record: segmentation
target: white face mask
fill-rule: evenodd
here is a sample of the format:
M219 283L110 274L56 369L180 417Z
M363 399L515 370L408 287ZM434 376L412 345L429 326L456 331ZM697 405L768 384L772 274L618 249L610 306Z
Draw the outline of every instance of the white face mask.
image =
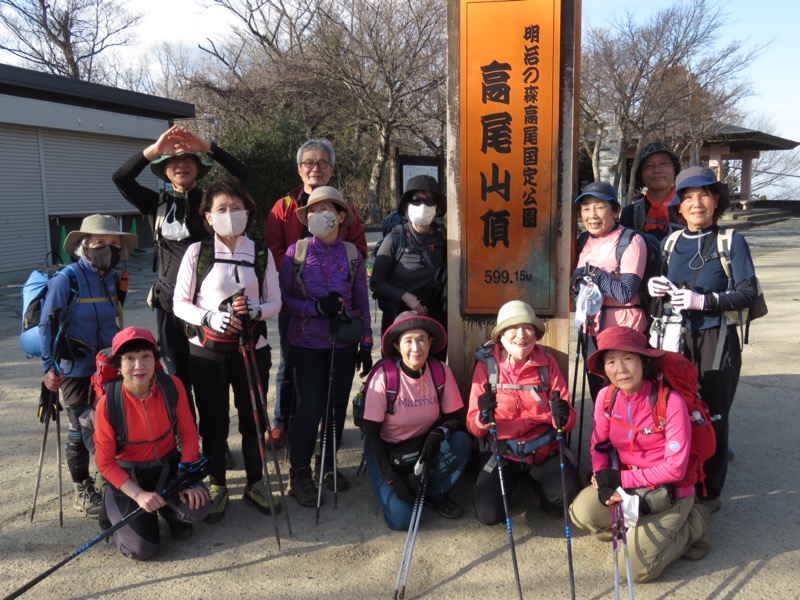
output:
M175 241L179 241L188 238L190 234L186 225L185 221L183 222L178 219L176 213L176 204L173 202L160 227L160 232L162 237L168 240Z
M518 346L509 342L503 337L501 336L500 340L504 348L509 355L517 361L521 361L529 356L535 347L535 341L525 346Z
M410 222L415 225L420 226L429 226L434 220L436 216L437 208L436 206L431 207L423 204L418 206L409 203L407 210L407 215Z
M325 212L316 212L308 215L308 229L311 234L319 238L325 238L337 227L337 217L335 213Z
M223 237L236 237L242 234L245 230L247 225L248 215L246 210L221 213L207 213L210 217L213 230L219 235Z

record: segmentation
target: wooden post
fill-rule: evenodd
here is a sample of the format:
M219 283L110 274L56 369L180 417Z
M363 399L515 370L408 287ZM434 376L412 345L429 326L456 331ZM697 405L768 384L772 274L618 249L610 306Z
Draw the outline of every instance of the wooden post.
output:
M570 315L569 281L574 261L575 217L571 206L576 176L578 70L580 46L577 42L580 19L579 3L574 0L541 0L478 2L474 0L448 0L448 99L447 155L448 307L448 361L466 401L476 348L489 338L499 307L508 300L517 299L528 301L547 322L547 333L542 343L550 347L564 375L568 378ZM462 80L464 70L463 25L467 10L475 10L482 16L494 9L502 11L510 4L525 6L531 23L537 23L538 15L560 13L555 19L556 30L541 34L557 40L558 64L557 98L552 113L539 112L543 128L550 122L554 129L549 146L540 150L540 156L553 148L552 162L539 163L538 197L532 202L519 191L504 203L495 201L495 206L506 207L511 214L533 204L540 207L538 228L528 230L532 239L537 236L544 240L545 252L517 232L517 244L512 250L514 264L533 265L535 277L516 278L514 285L498 286L487 283L487 289L477 291L483 301L479 311L467 307L467 285L469 280L473 296L479 284L465 262L467 247L475 256L480 240L466 239L464 231L475 226L474 205L467 205L468 195L475 196L474 173L461 173L469 149L462 147L464 114ZM513 35L520 35L525 23L509 23L503 18L487 19L502 29L497 36L510 35L507 30L513 28ZM528 113L515 113L514 135L520 135ZM518 273L512 265L503 262L495 268ZM509 144L519 147L530 140L514 137ZM548 121L558 112L558 121ZM506 69L517 75L521 70Z

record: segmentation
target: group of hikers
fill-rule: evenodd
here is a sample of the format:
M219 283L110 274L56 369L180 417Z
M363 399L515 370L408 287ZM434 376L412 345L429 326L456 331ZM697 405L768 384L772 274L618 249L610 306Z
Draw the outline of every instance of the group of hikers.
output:
M652 581L676 558L701 559L709 550L709 514L719 509L727 470L728 416L741 369L740 336L733 315L754 305L759 290L748 245L740 234L725 235L716 222L731 202L728 189L711 170L693 166L680 171L680 160L663 143L646 144L639 155L636 177L646 194L623 210L614 186L599 181L587 185L574 201L585 228L572 281L581 351L594 404L590 474L582 473L564 438L579 422L565 376L542 342L547 326L528 303L515 299L500 307L490 339L478 349L467 399L463 397L447 363L445 233L439 220L447 205L436 180L425 175L409 179L396 207L401 219L380 243L369 283L366 270L367 243L356 208L329 184L337 162L328 139L308 140L296 153L301 185L276 201L264 224L264 243L248 236L258 211L247 189L247 168L220 147L176 125L112 174L120 193L153 223L158 275L147 300L156 313L156 335L140 327L117 328L120 280L114 269L137 245L135 234L121 233L114 217L93 214L67 236L64 249L78 260L50 280L40 323L45 388L62 394L69 421L67 462L74 484L74 508L110 528L138 507L144 514L113 533L124 556L145 561L158 550L160 514L175 539L187 540L195 522L219 523L230 501L226 475L235 464L228 447L232 388L246 478L242 501L273 518L283 506L270 480L265 450L288 446L288 494L301 506L320 508L323 487L336 493L351 487L337 460L355 373L366 378L360 415L367 475L389 529L409 529L423 504L445 518L460 518L465 508L450 493L472 458L477 464L470 508L480 524L510 523L507 504L521 478L529 477L541 508L608 542L626 533L626 576L637 582ZM679 355L691 366L716 437L712 455L699 465L692 451L695 422L685 393L665 377L665 363ZM272 362L265 321L277 317L280 348L273 419L267 415L265 391ZM97 351L106 348L119 376L91 399ZM207 479L165 497L160 492L204 455ZM373 365L373 331L369 305L370 289L382 309L380 359ZM646 278L649 235L661 241L662 271ZM160 193L142 186L136 179L146 166L170 187ZM679 316L676 336L644 335L664 323L664 314ZM198 183L215 162L230 174L201 190ZM102 482L90 476L91 447ZM93 431L87 431L86 414L94 408Z

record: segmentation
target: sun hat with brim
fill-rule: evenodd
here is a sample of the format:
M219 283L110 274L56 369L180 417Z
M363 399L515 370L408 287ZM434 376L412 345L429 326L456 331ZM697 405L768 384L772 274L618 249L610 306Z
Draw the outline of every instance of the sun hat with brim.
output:
M154 175L163 181L171 183L165 173L166 163L169 159L175 158L186 155L190 155L194 157L198 163L199 169L196 179L198 181L204 177L211 169L213 164L207 156L201 153L191 152L180 152L175 154L165 154L160 156L150 163L150 170Z
M637 163L637 167L635 175L635 183L638 188L645 187L641 176L644 160L653 154L662 153L667 154L672 163L676 175L681 169L680 161L678 158L667 145L662 142L651 142L642 147L638 156Z
M615 350L634 353L652 358L658 358L665 355L666 351L647 347L645 335L631 328L622 326L615 326L603 330L596 338L597 350L587 358L587 367L588 371L601 377L605 377L605 372L602 360L606 350Z
M404 333L417 329L421 329L427 332L432 338L430 353L434 354L440 352L445 346L447 339L446 331L442 325L430 317L424 316L414 311L406 311L399 314L383 335L381 343L382 355L393 358L399 354L394 344Z
M497 344L500 337L505 330L512 326L524 324L532 324L538 331L540 339L546 332L546 327L543 320L537 317L532 307L523 301L515 300L506 303L499 309L497 319L497 324L492 331L491 339Z
M574 203L579 203L584 197L595 197L607 202L613 202L619 204L618 194L616 188L611 184L604 182L592 182L585 186L579 196L574 201Z
M89 235L119 235L123 244L125 245L129 253L135 249L138 243L138 237L136 234L120 231L118 221L114 216L96 214L84 218L79 230L70 232L67 236L64 242L64 249L69 255L74 255L75 251L84 238Z
M437 203L437 216L443 216L446 211L446 204L440 190L439 182L433 177L429 175L419 175L409 179L405 186L404 192L399 199L397 205L397 211L405 216L407 208L405 205L414 195L417 191L426 191L430 192Z
M297 216L301 223L308 227L308 208L314 204L319 202L328 201L341 208L345 211L346 216L340 228L346 228L353 222L354 218L353 212L349 205L343 198L341 194L336 188L329 186L321 186L312 191L305 206L297 208Z
M716 175L712 169L696 166L686 168L679 173L676 182L676 191L678 198L682 190L694 187L709 187L720 196L717 209L718 214L723 214L730 204L729 190L727 184L718 181Z
M112 340L112 354L116 355L121 347L128 342L135 340L142 340L148 342L157 348L156 340L154 336L149 330L144 328L131 326L124 329L116 334Z

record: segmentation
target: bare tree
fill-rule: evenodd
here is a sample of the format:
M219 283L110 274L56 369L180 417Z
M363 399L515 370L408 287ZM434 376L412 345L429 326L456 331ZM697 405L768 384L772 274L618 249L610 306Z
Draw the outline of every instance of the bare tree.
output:
M0 0L0 23L3 27L3 36L0 40L0 48L10 53L36 69L85 81L107 82L109 67L103 60L103 53L112 48L126 45L133 41L132 29L140 22L141 15L131 13L113 0Z
M584 37L583 60L592 65L592 72L582 79L582 115L591 116L594 127L601 130L608 123L618 124L622 136L614 183L619 186L628 149L634 139L637 144L636 151L653 138L671 141L678 154L686 154L693 163L705 138L726 118L737 118L735 111L738 102L749 94L749 85L742 77L743 72L763 50L763 46L746 51L744 41L734 40L721 49L714 47L727 19L720 0L678 0L674 5L656 13L641 26L631 11L607 28L591 28ZM628 178L628 197L633 196L635 163ZM585 145L592 146L591 140L584 140Z

